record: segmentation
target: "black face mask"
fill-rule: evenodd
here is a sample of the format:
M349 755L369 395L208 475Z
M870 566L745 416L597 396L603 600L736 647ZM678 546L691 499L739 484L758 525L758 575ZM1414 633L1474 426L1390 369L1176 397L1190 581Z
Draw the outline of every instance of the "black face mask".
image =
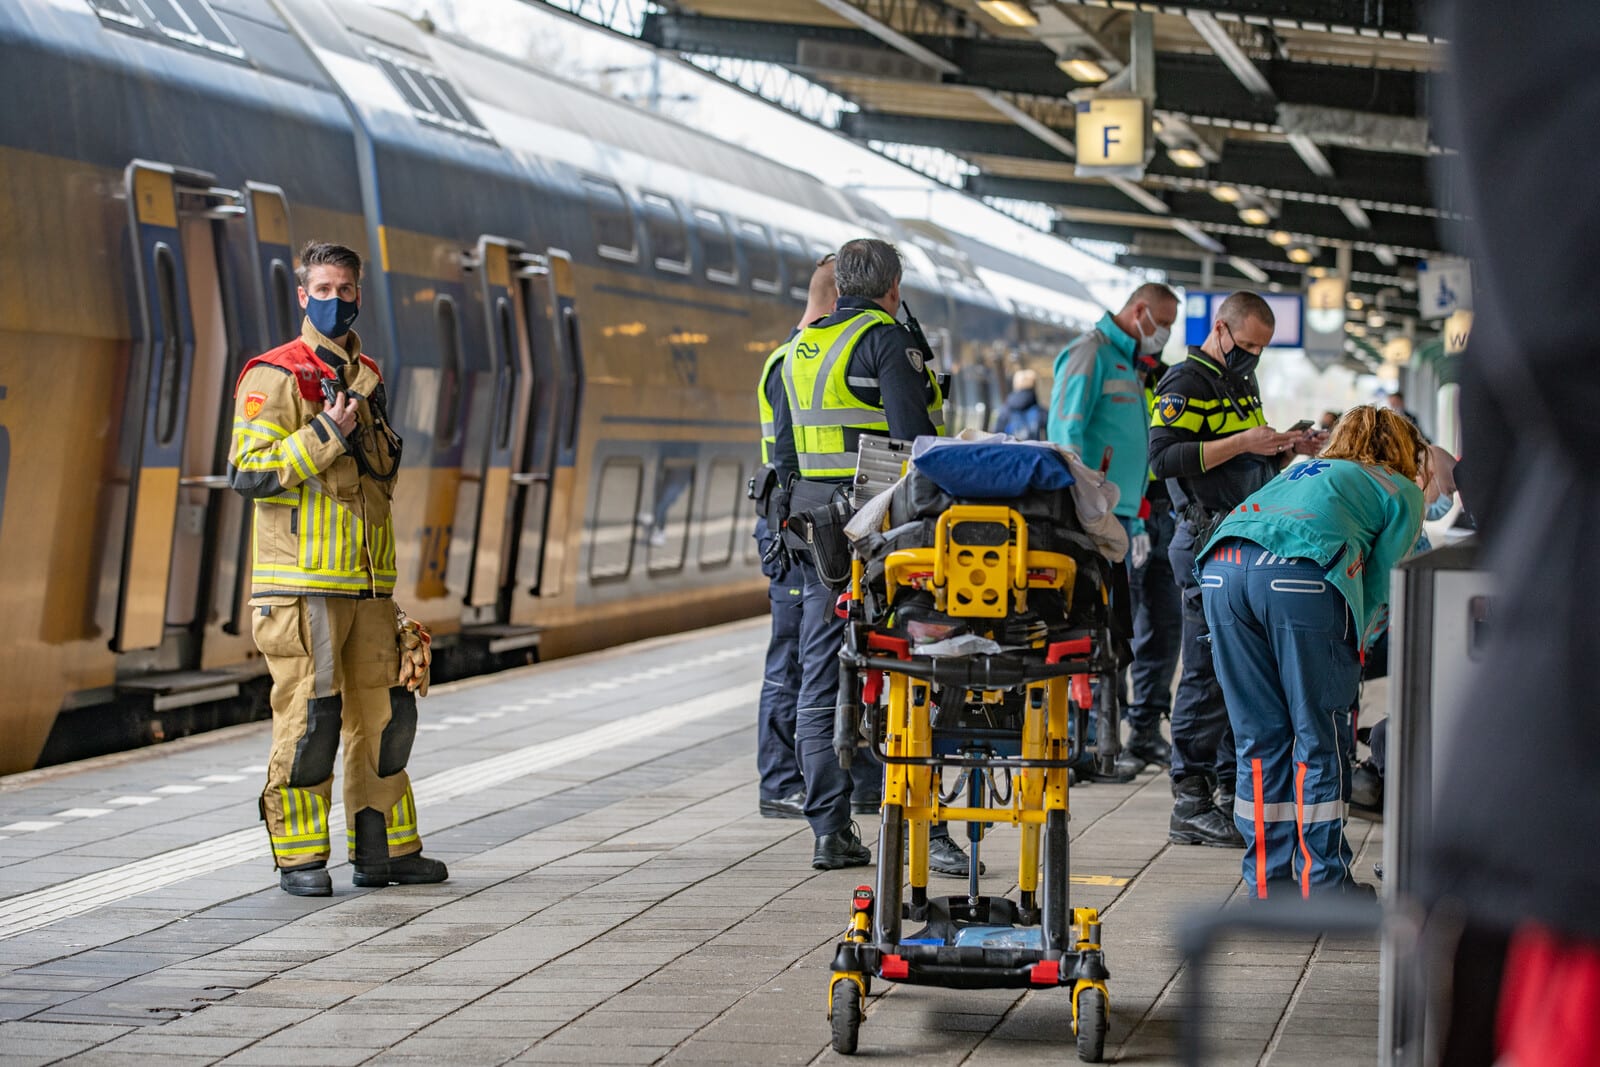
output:
M1251 353L1241 348L1234 342L1231 327L1227 327L1231 347L1222 352L1225 367L1230 373L1241 376L1247 376L1255 370L1261 357L1261 353Z

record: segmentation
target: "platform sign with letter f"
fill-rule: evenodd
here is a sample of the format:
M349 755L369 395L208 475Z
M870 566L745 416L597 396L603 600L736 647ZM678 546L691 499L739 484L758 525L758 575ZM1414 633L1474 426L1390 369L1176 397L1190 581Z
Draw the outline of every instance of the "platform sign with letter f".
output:
M1145 159L1147 116L1147 101L1140 96L1097 93L1076 103L1075 147L1077 172L1080 176L1137 177L1141 175Z

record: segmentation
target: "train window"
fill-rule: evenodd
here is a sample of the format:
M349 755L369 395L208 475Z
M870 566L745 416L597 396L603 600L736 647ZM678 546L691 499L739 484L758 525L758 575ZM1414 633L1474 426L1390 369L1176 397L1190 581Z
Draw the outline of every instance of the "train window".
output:
M674 458L662 461L657 470L654 502L650 513L648 569L653 573L680 570L685 561L696 465L691 458Z
M440 374L439 403L435 420L434 444L436 449L445 449L456 443L460 428L459 411L464 370L455 301L449 296L441 294L434 303L440 360Z
M601 471L591 532L590 577L594 580L613 580L625 578L631 569L643 468L642 462L636 457L606 459Z
M244 54L232 35L217 17L207 0L137 0L137 4L145 13L156 29L166 37L194 46L242 59ZM131 5L122 4L105 6L126 7ZM96 0L97 7L105 0Z
M676 205L668 198L658 193L642 192L640 197L649 247L656 268L670 273L687 274L690 269L690 256L687 229Z
M729 563L733 554L738 502L742 497L743 491L741 466L738 461L730 459L717 459L711 463L701 515L701 532L698 557L701 568L723 566Z
M519 354L517 348L513 314L510 301L503 296L497 300L495 317L500 363L497 372L498 409L495 418L495 448L504 449L510 446L513 430L513 417L518 384Z
M693 210L695 226L701 244L705 274L709 280L723 284L734 285L739 281L733 243L725 221L719 213L702 207L698 207Z
M779 231L777 235L777 243L787 278L790 297L802 301L807 299L810 279L814 269L815 260L807 252L804 244L800 238L794 234Z
M291 341L298 334L296 319L296 289L288 265L281 259L274 258L270 270L269 314L271 335L270 340L272 344L282 344Z
M143 24L131 7L130 0L89 0L89 5L94 12L102 18L137 28L143 28Z
M151 354L159 360L155 438L157 443L164 446L173 442L181 406L183 379L183 351L178 309L177 267L173 252L167 244L161 242L154 251L155 283L161 320L161 348Z
M775 293L780 289L780 276L778 259L766 227L748 220L739 220L738 228L740 244L745 254L745 260L750 272L752 288L762 292Z
M632 210L620 187L613 182L602 178L584 176L583 184L590 211L593 231L600 255L606 258L629 263L638 262L638 252Z
M424 122L472 137L493 140L492 135L477 117L451 82L443 75L411 60L374 47L367 47L367 53L403 98L416 117Z

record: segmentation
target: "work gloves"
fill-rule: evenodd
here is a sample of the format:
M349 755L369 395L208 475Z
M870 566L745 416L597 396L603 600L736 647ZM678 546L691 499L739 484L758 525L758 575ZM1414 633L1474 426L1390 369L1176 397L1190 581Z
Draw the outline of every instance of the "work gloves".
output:
M419 622L410 619L397 607L398 641L400 660L399 683L423 698L427 695L430 677L431 659L431 634Z
M1151 551L1151 540L1149 534L1141 533L1131 536L1128 559L1131 569L1138 569L1144 566L1148 559Z

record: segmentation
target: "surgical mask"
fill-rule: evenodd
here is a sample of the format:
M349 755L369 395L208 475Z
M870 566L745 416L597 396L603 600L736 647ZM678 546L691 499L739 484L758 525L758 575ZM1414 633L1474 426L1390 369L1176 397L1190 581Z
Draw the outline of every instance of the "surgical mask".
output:
M1149 318L1153 331L1149 334L1142 333L1142 328L1138 340L1138 354L1145 356L1154 356L1163 351L1170 337L1171 332L1170 327L1163 327L1157 324L1147 310L1142 317Z
M326 337L333 340L343 337L351 328L358 315L359 307L357 302L340 299L336 297L321 299L309 296L305 311L307 317L315 328Z

